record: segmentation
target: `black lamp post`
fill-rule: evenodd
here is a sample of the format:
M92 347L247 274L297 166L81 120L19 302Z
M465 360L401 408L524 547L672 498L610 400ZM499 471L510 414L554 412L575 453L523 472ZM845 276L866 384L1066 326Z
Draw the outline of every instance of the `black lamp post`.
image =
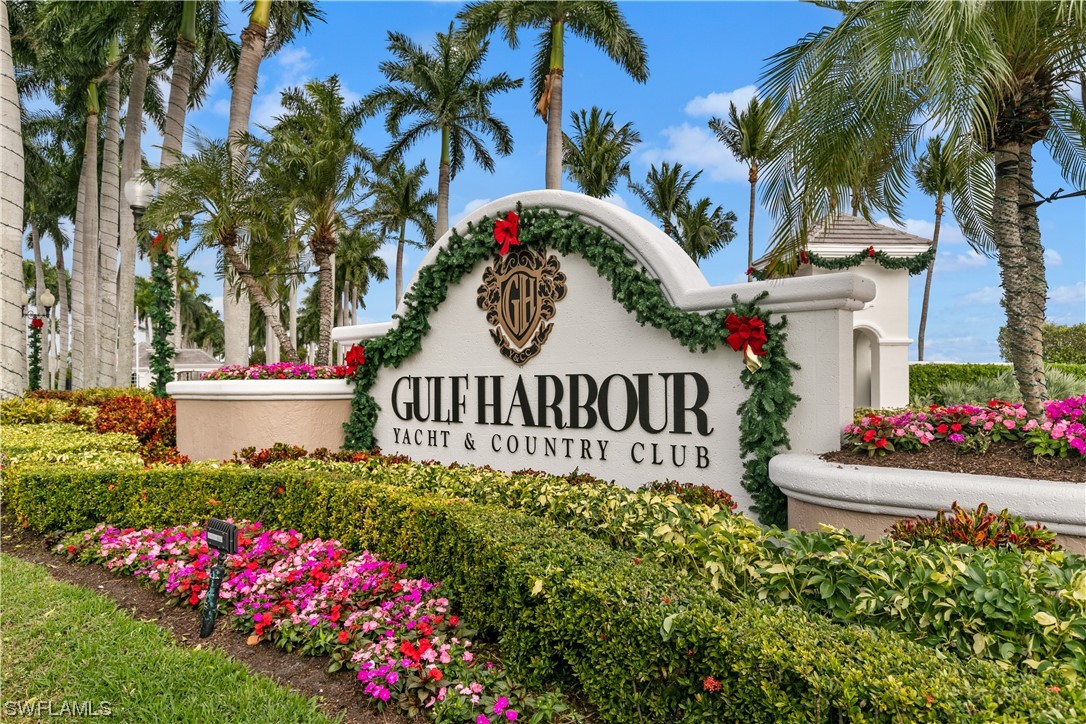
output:
M237 553L238 532L235 525L219 519L210 518L207 525L206 538L208 546L218 551L218 555L209 573L209 586L202 606L200 637L207 638L213 632L217 615L220 587L225 575L224 562L226 555Z

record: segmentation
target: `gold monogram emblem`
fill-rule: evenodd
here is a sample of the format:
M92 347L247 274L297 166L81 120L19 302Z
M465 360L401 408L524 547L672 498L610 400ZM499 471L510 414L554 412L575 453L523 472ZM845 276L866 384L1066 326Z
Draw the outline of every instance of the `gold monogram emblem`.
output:
M558 256L546 256L545 252L521 248L516 248L485 269L477 300L479 308L485 311L487 323L494 326L490 332L502 355L521 366L538 354L549 337L553 325L550 321L556 313L556 303L564 298L566 291L566 275L561 272Z

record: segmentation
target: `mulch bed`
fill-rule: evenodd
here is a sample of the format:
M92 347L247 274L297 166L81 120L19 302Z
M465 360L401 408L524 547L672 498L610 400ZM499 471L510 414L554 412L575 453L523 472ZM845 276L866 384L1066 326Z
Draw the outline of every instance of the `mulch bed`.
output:
M397 713L376 711L365 702L359 686L350 672L339 671L331 674L326 671L328 657L314 657L284 652L267 643L249 647L245 642L246 636L230 629L229 621L221 617L212 636L200 640L198 610L167 605L165 599L132 578L113 575L100 566L88 566L69 561L49 551L51 540L20 528L5 517L3 521L2 549L4 553L44 566L53 578L90 589L111 599L122 609L138 619L153 622L169 630L178 644L192 648L217 649L256 672L267 676L307 698L319 697L321 709L331 717L342 715L342 721L351 724L405 724L423 720L407 718Z
M957 452L951 444L933 444L918 452L898 452L879 457L869 457L865 454L844 450L827 453L820 456L826 461L844 464L940 471L1081 483L1086 483L1086 458L1080 456L1061 458L1034 456L1024 445L1011 443L993 443L987 452L979 454Z

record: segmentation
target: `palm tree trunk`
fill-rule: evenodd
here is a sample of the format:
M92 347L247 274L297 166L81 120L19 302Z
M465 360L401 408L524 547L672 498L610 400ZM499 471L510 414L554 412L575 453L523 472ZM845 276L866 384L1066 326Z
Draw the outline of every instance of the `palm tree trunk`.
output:
M1018 168L1018 220L1021 241L1029 267L1028 277L1025 281L1029 290L1028 312L1034 323L1032 329L1040 354L1039 372L1033 376L1033 395L1039 400L1038 409L1042 409L1041 405L1048 400L1047 375L1045 368L1042 327L1046 318L1047 290L1046 270L1036 205L1032 203L1034 199L1032 144L1021 147Z
M58 372L57 389L65 389L68 373L68 357L70 344L69 333L69 310L67 276L64 260L62 239L56 237L55 241L56 253L56 264L58 283L57 305L58 363Z
M71 339L71 385L73 389L83 388L84 378L84 335L85 329L84 316L85 312L84 293L85 289L84 256L84 241L86 180L87 166L83 163L78 181L77 200L72 247Z
M395 305L398 309L402 298L403 282L403 261L406 233L406 220L401 226L400 235L397 248L396 265L395 296Z
M288 306L289 310L289 338L292 346L296 348L297 344L298 299L297 283L292 279L290 286Z
M334 311L334 299L335 295L334 282L334 274L331 255L321 255L315 257L319 268L318 286L318 302L319 316L318 347L315 365L329 365L331 346L331 333Z
M941 223L941 218L944 211L943 200L941 196L936 200L935 221L932 243L932 249L933 255L928 267L926 277L918 335L918 361L924 361L924 355L925 336L934 264L936 259Z
M170 167L179 160L183 144L183 136L192 75L196 36L195 20L197 0L184 0L180 32L176 40L176 46L171 73L171 85L163 134L160 168ZM180 318L179 257L179 243L171 249L171 268L175 271L173 280L175 301L172 311L174 326L173 344L176 350L182 347L182 327ZM160 195L169 190L169 185L164 182L159 190Z
M358 300L358 289L352 282L350 292L351 292L350 299L350 311L349 324L357 324Z
M35 300L38 313L42 312L41 300L46 288L40 243L40 236L36 225L31 223L31 238L34 257L35 281ZM43 389L50 389L49 333L49 317L45 319L47 327L43 330L42 341Z
M1043 269L1036 269L1022 241L1018 207L1020 195L1020 161L1031 149L1009 142L996 147L994 153L995 169L995 193L992 212L994 238L1003 291L1002 305L1007 315L1008 353L1027 413L1038 419L1043 415L1043 405L1046 394L1041 333L1043 321L1045 288Z
M133 353L135 329L131 324L135 313L135 267L137 244L134 222L130 206L125 202L120 204L119 216L120 238L120 265L117 283L117 381L127 385L134 369ZM143 107L149 67L149 49L145 46L135 52L129 93L122 151L121 187L136 175L140 168L140 149L142 129Z
M20 301L25 289L22 272L22 244L24 189L24 164L19 97L15 81L8 22L7 4L5 0L0 0L0 157L4 158L0 174L0 311L0 399L20 394L26 385L26 333Z
M83 253L84 305L84 327L83 350L84 357L83 382L86 387L99 387L98 373L97 314L97 286L99 266L98 236L99 232L99 216L98 212L99 194L97 165L98 149L98 129L99 111L96 86L92 82L89 88L90 104L87 120L86 141L84 158L86 191L84 197Z
M241 35L241 49L231 99L228 133L228 138L231 142L248 131L252 100L255 91L259 67L264 55L270 5L270 0L256 0L248 25ZM224 281L224 327L226 364L247 364L248 358L249 315L250 308L249 301L244 292L250 285L244 284L239 296L228 275ZM242 163L244 158L243 148L231 146L231 153L235 164Z
M435 234L435 242L439 239L448 231L449 225L450 164L450 134L447 126L443 126L441 130L441 155L439 164L437 210Z
M750 188L749 211L748 238L748 269L753 268L754 240L754 221L756 205L756 196L757 166L752 164L749 172ZM748 274L747 280L750 281L752 277Z
M253 277L242 256L233 245L223 245L223 253L239 277L247 292L264 314L280 343L285 361L298 363L298 355L290 341L279 317L278 311ZM248 333L244 339L248 347Z
M547 119L546 169L545 180L547 189L561 189L562 175L563 140L562 131L562 91L564 58L563 51L564 21L557 21L552 24L551 57L549 72L550 94Z
M99 383L103 386L114 386L119 384L121 376L117 366L117 348L118 332L116 296L116 279L117 251L119 243L120 139L120 73L114 73L107 86L105 139L103 150L101 197L101 260L98 283L98 300L100 307L100 322L98 342L99 356Z

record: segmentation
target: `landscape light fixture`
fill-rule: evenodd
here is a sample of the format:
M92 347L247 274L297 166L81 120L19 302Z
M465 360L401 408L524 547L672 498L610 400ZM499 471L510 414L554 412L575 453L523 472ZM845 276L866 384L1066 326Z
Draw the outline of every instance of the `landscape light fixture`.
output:
M153 199L154 195L154 187L137 175L129 180L124 184L124 193L133 214L134 228L138 231L143 214Z
M208 546L220 552L209 573L209 586L203 602L201 621L200 638L207 638L213 632L216 620L219 594L224 575L224 562L226 555L235 554L237 550L238 531L234 524L215 518L209 518L207 525L206 538Z

